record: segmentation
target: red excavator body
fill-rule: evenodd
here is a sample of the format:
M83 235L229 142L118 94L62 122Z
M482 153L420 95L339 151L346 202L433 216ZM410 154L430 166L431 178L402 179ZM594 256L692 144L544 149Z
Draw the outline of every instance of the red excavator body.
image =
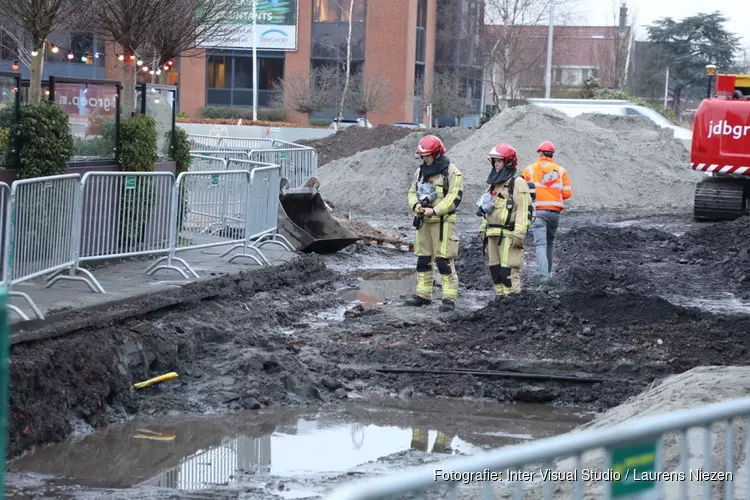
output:
M710 175L696 186L694 205L694 218L699 221L724 220L733 220L747 213L750 190L750 101L746 97L750 92L750 76L740 75L718 75L716 87L715 97L705 99L700 105L695 115L691 151L691 166L693 170L705 172Z

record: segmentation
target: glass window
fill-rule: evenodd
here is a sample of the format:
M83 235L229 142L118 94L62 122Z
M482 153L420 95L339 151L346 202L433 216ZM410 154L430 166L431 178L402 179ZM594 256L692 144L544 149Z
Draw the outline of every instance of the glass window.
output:
M267 58L259 59L259 67L258 72L259 76L259 80L258 84L259 90L274 90L277 83L283 77L284 71L284 59L278 58Z
M71 62L75 63L92 64L94 63L94 36L90 33L73 33L71 37L71 44L70 49L75 57Z
M224 56L208 56L208 88L230 88L231 84L231 70L229 58Z
M365 18L365 0L354 0L352 20L352 22L364 22ZM341 17L343 22L349 22L349 12L351 4L350 0L341 0L342 6L342 15Z
M415 64L414 96L419 96L423 94L424 88L424 84L425 68L424 64Z
M416 47L416 62L425 62L425 29L421 29L417 28Z
M236 57L234 60L234 81L233 88L247 88L252 89L253 85L253 73L252 58L246 57Z
M14 60L19 58L18 53L17 41L7 34L0 31L0 59L7 60Z
M313 22L337 22L341 20L340 15L340 11L339 0L313 0L314 4Z
M427 9L427 0L418 0L417 24L417 26L422 28L426 27Z

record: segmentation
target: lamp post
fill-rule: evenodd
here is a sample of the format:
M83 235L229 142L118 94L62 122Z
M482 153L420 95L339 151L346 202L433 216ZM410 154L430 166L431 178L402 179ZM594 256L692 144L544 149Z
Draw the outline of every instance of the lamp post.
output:
M554 0L550 1L549 25L548 29L547 50L545 82L545 98L548 99L551 97L552 71L552 59L553 41L554 19Z
M716 74L716 69L717 69L716 65L709 64L705 66L708 83L707 90L707 94L706 98L710 98L712 91L712 82L713 78Z

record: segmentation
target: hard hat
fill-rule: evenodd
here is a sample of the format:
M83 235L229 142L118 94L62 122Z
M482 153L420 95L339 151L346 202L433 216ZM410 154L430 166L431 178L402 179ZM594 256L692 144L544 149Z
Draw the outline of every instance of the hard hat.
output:
M427 135L420 140L417 146L415 156L420 157L426 156L432 154L435 160L439 159L446 154L446 150L442 141L436 135Z
M505 166L509 168L515 168L518 163L518 160L516 150L511 146L507 144L499 144L488 153L488 158L491 162L495 159L501 159L505 160Z
M554 153L555 149L554 144L550 141L546 140L542 142L537 150L537 152L545 152Z

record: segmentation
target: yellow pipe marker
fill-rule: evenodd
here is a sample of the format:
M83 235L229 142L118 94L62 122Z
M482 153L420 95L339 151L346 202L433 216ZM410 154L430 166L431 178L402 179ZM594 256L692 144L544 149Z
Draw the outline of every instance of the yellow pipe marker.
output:
M142 382L134 384L133 387L135 389L140 389L145 388L157 383L173 379L178 377L178 374L175 372L171 372Z

